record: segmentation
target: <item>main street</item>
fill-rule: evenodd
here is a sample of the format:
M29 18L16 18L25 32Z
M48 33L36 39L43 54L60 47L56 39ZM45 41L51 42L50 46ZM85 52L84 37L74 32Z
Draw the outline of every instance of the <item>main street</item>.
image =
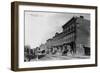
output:
M51 60L65 60L78 59L89 59L91 57L87 56L61 56L53 55L51 56L47 55L39 59L37 58L30 60L33 61L45 61L48 60L46 61Z

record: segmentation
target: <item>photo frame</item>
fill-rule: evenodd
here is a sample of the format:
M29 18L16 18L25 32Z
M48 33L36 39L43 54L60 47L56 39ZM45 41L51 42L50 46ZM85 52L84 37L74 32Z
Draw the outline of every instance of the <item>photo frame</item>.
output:
M45 3L25 2L20 2L16 1L11 3L11 70L15 71L19 71L38 70L56 69L65 68L69 68L86 67L90 67L97 66L97 7L95 6L74 5L64 4L57 4Z

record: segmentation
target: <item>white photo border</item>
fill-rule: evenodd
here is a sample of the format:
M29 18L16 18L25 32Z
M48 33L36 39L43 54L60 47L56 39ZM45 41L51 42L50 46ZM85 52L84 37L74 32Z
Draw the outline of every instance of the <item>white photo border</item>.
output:
M95 42L96 44L95 40L96 36L95 38L95 28L96 30L95 25L95 18L96 20L95 15L95 9L76 8L71 8L67 7L69 8L65 7L67 8L60 7L62 8L58 7L54 7L38 6L34 6L34 5L32 6L28 5L30 6L26 5L19 5L19 10L18 15L19 13L19 19L18 17L19 21L19 24L18 22L19 26L19 40L18 45L19 49L18 53L19 51L18 58L19 68L28 68L43 67L47 67L58 66L62 66L67 65L65 66L69 65L67 66L74 65L78 65L91 64L95 64L95 50L96 52L95 47L96 47ZM90 21L91 19L91 27L90 25L91 29L90 34L91 34L90 36L91 40L90 38L91 42L90 44L91 46L91 58L89 59L84 59L68 60L63 60L47 61L40 61L28 62L24 62L24 10L40 11L49 11L60 12L79 13L89 13L91 16Z

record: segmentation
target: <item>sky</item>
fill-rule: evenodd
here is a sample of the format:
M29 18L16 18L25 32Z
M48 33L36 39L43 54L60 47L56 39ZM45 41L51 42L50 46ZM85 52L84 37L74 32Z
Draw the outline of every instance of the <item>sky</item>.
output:
M74 16L80 17L78 16L81 16L79 15L84 16L85 19L90 20L90 14L86 14L80 13L82 14L78 13L59 13L55 12L57 13L53 12L39 12L29 11L25 11L24 15L25 14L24 18L25 16L25 34L24 32L25 36L25 45L29 45L31 48L35 48L40 46L42 44L46 43L46 40L53 37L54 36L56 32L60 32L58 33L62 32L62 25L63 25Z

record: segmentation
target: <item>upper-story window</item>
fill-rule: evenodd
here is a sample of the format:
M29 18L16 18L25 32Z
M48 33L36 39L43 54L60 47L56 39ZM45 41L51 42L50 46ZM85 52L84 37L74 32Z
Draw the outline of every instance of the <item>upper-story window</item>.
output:
M70 31L70 26L68 29L68 34Z
M78 23L76 23L76 27L79 27L81 25Z

